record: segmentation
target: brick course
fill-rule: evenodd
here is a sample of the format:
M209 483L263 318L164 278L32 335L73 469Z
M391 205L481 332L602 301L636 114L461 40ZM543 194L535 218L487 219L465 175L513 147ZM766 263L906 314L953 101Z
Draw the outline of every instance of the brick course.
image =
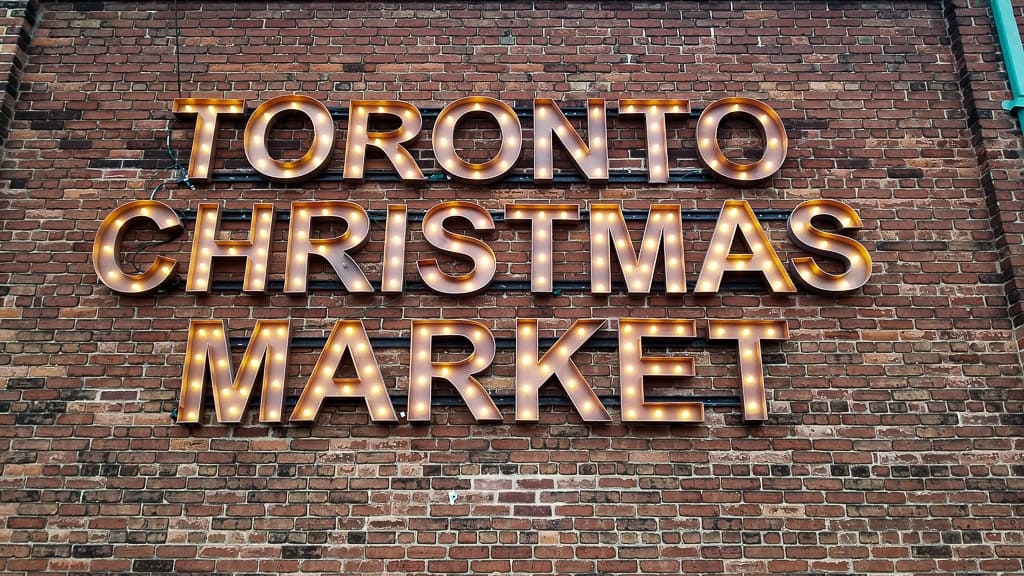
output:
M1010 95L988 4L974 0L869 2L397 3L257 3L181 2L180 77L176 72L174 13L164 3L0 2L0 71L8 88L0 113L0 569L5 574L146 573L891 574L1018 574L1024 572L1021 347L1024 342L1020 127L998 105ZM735 283L711 297L564 292L548 296L495 287L475 296L446 297L415 287L398 296L349 294L339 288L316 288L303 295L243 295L235 284L242 266L217 263L210 295L184 293L193 224L167 244L146 230L130 235L125 244L143 267L157 252L178 259L182 283L156 295L115 295L94 276L90 253L98 224L114 207L152 194L157 198L184 212L210 200L231 211L270 201L283 213L294 200L346 199L376 211L398 202L417 212L456 197L497 211L512 201L611 202L636 211L662 201L717 212L725 199L747 199L756 210L788 211L805 199L832 198L854 206L866 224L857 236L875 259L872 280L851 295L776 295ZM703 331L708 318L784 318L791 338L763 348L770 418L763 426L746 425L736 406L709 407L704 425L634 425L585 423L567 406L544 407L539 423L515 423L509 406L502 424L476 424L464 406L435 406L431 425L373 425L361 403L329 402L314 425L264 425L251 409L240 426L214 425L210 406L203 427L174 424L189 319L224 318L233 337L247 337L258 319L290 318L297 337L323 338L338 318L362 318L372 337L407 337L413 318L477 318L501 338L513 337L514 318L539 318L546 337L561 333L575 318L695 318ZM721 183L498 185L308 182L294 186L220 179L192 190L178 184L166 146L186 164L194 127L169 113L177 95L244 98L250 109L273 96L300 91L342 111L350 99L403 99L434 110L464 95L485 94L524 108L537 96L579 106L587 98L680 97L699 107L734 94L765 100L781 113L790 137L789 158L771 181L745 189ZM738 394L734 349L697 345L673 352L696 357L697 375L674 389L728 397ZM501 222L486 239L497 253L500 280L524 281L530 268L528 227ZM588 230L583 222L556 231L556 275L562 280L588 280ZM614 170L644 168L642 123L620 120L612 126ZM618 394L616 352L586 349L576 361L602 397ZM224 121L215 169L222 175L245 169L241 121ZM694 168L693 119L670 124L671 167ZM376 350L386 380L401 396L408 387L408 350L399 347ZM687 275L692 282L711 237L712 221L686 221ZM497 396L513 394L514 353L503 349L480 381ZM287 391L297 397L320 350L295 347ZM377 225L357 261L372 279L378 277L384 228ZM300 122L275 129L279 155L305 148L309 135ZM804 254L786 238L783 222L764 222L783 262ZM750 152L758 142L741 124L727 129L730 153ZM275 227L272 280L284 273L285 225ZM414 232L408 261L434 253ZM425 137L413 150L425 169L434 168ZM494 147L496 133L484 123L469 133ZM222 237L243 237L249 223L226 222ZM333 273L313 266L310 277L330 283ZM532 166L528 146L519 167Z

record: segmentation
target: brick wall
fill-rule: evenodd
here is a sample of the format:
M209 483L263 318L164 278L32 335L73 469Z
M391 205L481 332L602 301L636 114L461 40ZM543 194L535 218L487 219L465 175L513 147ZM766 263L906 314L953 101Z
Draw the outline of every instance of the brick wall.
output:
M5 574L137 573L904 574L1017 574L1024 570L1021 359L1020 126L998 106L1008 89L987 2L953 0L878 2L527 3L272 4L180 2L180 70L176 71L174 13L163 3L0 3L0 61L14 115L6 125L0 187L0 569ZM243 213L256 202L273 202L283 215L294 200L345 199L375 211L397 202L416 212L457 197L497 211L512 201L611 202L638 211L660 201L715 213L726 199L746 199L760 214L785 213L805 199L832 198L853 206L865 222L857 237L874 257L873 277L850 295L774 295L744 282L729 283L715 296L595 295L579 287L541 296L514 285L528 274L529 229L502 221L486 239L496 249L500 279L513 284L462 297L440 296L415 285L399 296L348 294L322 265L310 274L328 285L301 295L240 293L238 263L217 263L210 295L187 295L181 282L150 296L115 295L96 278L90 256L98 224L114 207L152 195L185 214L210 201ZM475 423L464 405L435 406L431 425L374 425L360 402L329 401L314 425L262 425L251 408L240 426L215 424L210 404L199 427L174 423L189 319L224 319L232 337L246 338L258 319L288 318L297 337L324 338L337 318L362 318L372 338L398 343L377 350L385 380L398 397L408 388L410 320L442 317L480 320L500 338L512 338L515 318L539 318L547 336L562 332L575 318L687 318L773 318L787 319L791 338L764 346L770 417L763 426L744 424L733 401L738 391L735 349L699 343L667 353L695 356L697 376L660 390L718 397L702 425L635 425L586 423L564 402L543 409L538 423L516 423L510 406L501 424ZM587 98L680 97L698 107L735 94L764 100L780 111L790 136L789 158L767 183L743 188L699 178L692 182L473 186L448 181L343 183L329 177L293 186L225 176L246 173L239 120L222 123L215 180L192 189L177 185L171 155L187 163L194 125L169 113L176 96L244 98L250 109L273 96L305 92L341 112L352 98L399 98L433 111L466 94L497 97L522 109L538 96L577 106ZM563 282L588 280L587 224L560 227L556 241L556 278ZM181 236L159 246L145 229L126 238L129 269L163 253L187 270L194 221ZM615 350L596 349L575 358L602 398L616 397L619 368ZM644 169L642 124L621 120L613 125L614 170ZM696 167L692 118L672 122L670 164L678 171ZM694 280L714 221L691 219L685 223L688 279ZM480 379L496 396L513 394L514 356L504 348ZM300 342L292 351L287 394L298 396L320 350ZM308 144L307 131L297 122L274 131L278 153L286 156ZM376 279L384 230L377 224L357 262ZM804 254L787 239L783 221L763 223L784 262ZM286 225L276 226L271 279L283 274ZM739 124L725 132L734 152L757 147ZM413 229L409 261L433 253ZM245 235L248 222L226 222L224 238ZM425 169L434 169L426 141L413 148ZM531 167L528 146L519 169Z

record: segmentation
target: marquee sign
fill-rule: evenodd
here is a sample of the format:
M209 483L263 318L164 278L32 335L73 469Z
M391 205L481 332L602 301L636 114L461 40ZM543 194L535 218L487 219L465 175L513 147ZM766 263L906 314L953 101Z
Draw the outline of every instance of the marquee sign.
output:
M255 388L260 387L260 422L314 422L326 398L362 398L374 423L399 421L371 343L361 320L337 320L293 410L286 414L284 388L291 334L289 320L257 320L237 372L232 365L227 330L222 320L194 320L190 323L179 404L179 423L200 423L204 390L212 389L217 422L240 422ZM855 210L836 200L816 199L803 202L793 210L786 225L791 241L806 253L783 265L750 205L741 199L724 202L695 283L694 294L716 294L726 272L744 272L761 278L770 293L792 294L800 288L837 295L861 288L871 276L871 258L865 247L848 235L863 225ZM611 294L613 264L617 262L629 294L651 294L656 269L663 271L666 295L687 293L682 210L678 204L651 204L638 252L619 204L549 204L513 202L504 206L504 219L530 230L530 292L540 294L553 292L554 231L559 226L578 226L584 209L589 211L590 293ZM406 288L406 241L412 231L406 205L387 205L379 277L370 279L351 256L366 244L371 224L367 211L355 202L337 200L291 202L285 260L284 293L306 294L309 260L325 260L347 292L401 294ZM476 375L488 368L495 358L495 337L486 325L471 319L410 321L408 422L430 422L433 382L450 382L478 421L500 421L503 416ZM328 108L313 98L293 94L265 101L249 116L244 135L245 156L254 170L271 181L299 182L313 178L329 165L336 130ZM457 100L439 112L430 143L439 167L453 178L471 185L498 181L509 174L523 150L523 129L514 109L497 99L475 96ZM745 98L726 98L707 106L697 121L696 146L698 158L716 178L740 185L763 181L782 168L788 140L779 115L765 103ZM540 350L537 319L515 319L515 420L537 421L541 385L556 381L585 422L607 422L612 418L572 358L609 320L580 318L546 350ZM702 422L705 408L700 401L651 402L644 399L644 377L694 375L694 358L644 356L644 340L696 338L699 325L691 319L617 318L621 419L628 422ZM465 295L485 290L494 280L498 261L493 249L481 238L452 232L445 224L457 217L479 232L494 229L492 214L474 202L450 201L436 204L425 213L418 231L432 248L473 262L469 273L448 273L431 257L415 261L416 273L430 291L444 295ZM247 239L218 240L222 208L216 203L199 204L185 286L186 293L209 293L214 262L223 258L244 259L243 292L267 293L275 205L254 203ZM139 199L114 209L101 224L94 243L93 261L98 279L115 292L138 295L162 288L177 277L178 261L160 255L140 274L122 269L121 242L127 231L142 224L176 235L185 229L177 212L163 202ZM350 102L344 164L345 180L362 180L367 148L380 150L403 181L422 181L425 176L406 146L422 132L422 114L416 106L402 101L360 100ZM553 175L553 143L557 141L586 180L595 184L609 178L606 103L599 98L587 101L587 143L553 100L540 98L533 104L533 178L549 182ZM760 342L789 338L785 320L709 320L700 325L709 340L727 341L736 346L745 421L767 420ZM196 120L188 177L201 182L211 178L219 119L245 116L242 100L187 98L174 101L175 114ZM666 116L690 113L689 101L674 99L619 100L618 113L644 116L649 183L668 182ZM718 126L728 115L742 116L759 128L764 143L762 158L745 165L725 157L718 144ZM498 152L485 162L467 162L453 144L462 118L485 115L498 124L502 137ZM288 113L305 115L313 124L313 137L307 151L298 160L273 159L266 143L271 126ZM460 360L436 360L433 350L438 341L458 337L472 350ZM344 221L346 231L337 237L313 237L315 221ZM371 116L388 116L399 125L387 131L372 130ZM818 262L839 262L842 272L827 272ZM348 361L355 376L337 377L340 366ZM735 239L750 249L736 249Z

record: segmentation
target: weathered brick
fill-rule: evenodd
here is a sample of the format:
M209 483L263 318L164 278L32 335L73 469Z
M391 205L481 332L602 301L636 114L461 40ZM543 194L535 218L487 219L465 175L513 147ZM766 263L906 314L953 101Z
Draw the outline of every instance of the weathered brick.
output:
M9 1L0 6L0 432L1 571L6 574L221 573L825 574L1018 574L1024 571L1020 541L1021 344L1024 340L1024 230L1020 126L999 104L1011 98L988 2L973 0L818 3L739 2L467 3L179 3L179 19L168 4ZM314 425L259 423L255 396L240 425L213 424L214 402L204 404L203 426L175 424L189 320L225 319L238 364L256 319L289 318L294 330L284 407L290 412L336 319L364 319L397 411L408 411L410 320L442 318L479 320L497 336L496 361L476 377L498 397L504 423L477 424L449 385L437 383L431 424L373 424L362 401L328 399ZM691 182L531 183L534 97L580 108L588 98L662 98L689 98L695 112L730 95L763 99L779 111L789 136L789 157L772 179L744 189L697 174ZM573 355L613 417L612 424L585 424L554 384L544 387L538 422L514 422L516 318L538 318L545 339L561 334L576 318L695 318L700 339L669 344L645 339L645 353L694 356L695 377L648 382L647 395L681 392L710 398L702 426L622 423L617 325L610 321L598 335L606 342ZM784 265L808 254L787 237L785 218L804 199L838 199L855 208L863 221L856 237L873 257L872 279L848 295L770 294L756 274L727 273L724 289L711 297L692 294L723 200L748 199ZM654 203L678 203L688 213L683 230L690 294L666 297L660 271L651 294L626 294L618 267L611 295L591 295L589 215L554 227L555 292L531 295L526 286L532 259L530 224L504 220L501 209L514 202L616 203L641 213ZM177 95L243 98L249 110L277 94L308 93L330 106L338 138L324 177L300 184L268 184L254 177L241 142L246 120L221 120L213 182L187 187L175 162L187 165L195 122L169 112ZM345 199L375 212L397 203L411 208L405 290L401 295L350 294L324 264L311 258L309 293L282 293L291 201ZM429 142L439 109L468 94L496 97L516 106L526 131L514 178L484 186L454 182L438 171ZM431 178L415 186L388 179L340 182L349 99L404 99L424 109L423 134L408 148ZM418 218L435 203L455 199L478 203L495 214L495 230L479 235L455 219L445 225L487 241L499 265L495 284L477 294L449 297L427 290L412 262L436 257L453 272L470 268L426 244ZM116 206L152 195L184 215L185 233L172 239L145 227L123 237L124 269L141 271L157 254L176 259L179 278L152 295L115 295L97 279L91 263L96 227ZM253 202L272 202L277 210L267 294L241 292L242 260L216 259L210 294L185 292L198 203L215 201L227 211L219 238L244 239ZM706 339L707 318L785 318L792 336L761 346L771 416L761 427L742 422L736 349ZM612 116L609 135L610 169L645 174L648 159L642 117ZM695 116L667 119L669 165L678 172L699 168L694 142ZM469 118L459 128L459 153L477 162L494 156L500 134L487 122ZM312 142L304 120L284 117L267 134L275 158L298 158ZM727 155L755 159L764 147L754 127L730 118L718 138ZM354 263L379 287L384 227L376 215L363 250L351 252ZM323 220L314 233L323 238L345 233L345 224ZM560 148L554 166L564 178L577 173ZM371 153L367 168L391 174L390 164ZM628 224L638 244L645 224L637 217ZM843 262L816 260L834 274Z

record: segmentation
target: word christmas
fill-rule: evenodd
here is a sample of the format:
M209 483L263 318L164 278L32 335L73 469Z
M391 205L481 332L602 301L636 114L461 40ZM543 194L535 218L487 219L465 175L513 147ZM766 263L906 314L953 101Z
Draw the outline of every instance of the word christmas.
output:
M683 294L687 291L681 211L679 204L651 205L644 234L637 252L619 204L590 204L590 291L597 294L611 293L612 263L617 260L629 293L649 294L661 253L667 294ZM365 246L371 224L364 208L350 201L293 201L289 222L284 285L285 293L306 293L309 259L320 258L327 262L349 292L374 292L373 286L350 254ZM827 272L810 256L795 257L790 263L794 278L809 289L822 292L848 292L865 284L871 274L871 256L858 241L838 233L859 229L862 223L856 212L841 202L821 199L805 201L794 209L787 223L790 239L805 251L843 263L843 272ZM743 272L761 277L773 293L795 293L796 287L747 201L725 201L696 282L695 294L712 294L718 291L725 272ZM443 270L434 257L416 261L417 272L427 286L438 293L456 295L474 293L487 288L495 277L497 260L494 252L484 240L452 232L444 226L448 218L468 221L475 230L486 231L495 228L490 213L475 203L454 201L437 204L423 216L421 236L438 251L472 260L472 271L452 274ZM220 224L220 205L205 202L199 206L186 287L192 294L209 292L214 258L244 258L243 291L262 293L267 290L275 205L261 202L253 206L249 235L247 239L217 240ZM127 230L146 221L171 234L184 230L177 212L160 201L142 200L126 203L109 214L100 227L93 249L93 261L99 279L113 290L128 294L152 291L175 279L177 261L159 255L145 272L134 274L123 271L120 243ZM553 232L556 221L579 221L581 207L576 204L513 204L505 206L505 219L529 223L531 232L531 292L552 293ZM407 226L409 220L405 205L388 205L385 226L385 242L382 251L380 285L383 293L403 293L405 282ZM343 221L346 226L340 237L312 238L312 223L317 220ZM828 220L838 232L820 229L814 221ZM740 237L749 249L737 248L736 239Z

